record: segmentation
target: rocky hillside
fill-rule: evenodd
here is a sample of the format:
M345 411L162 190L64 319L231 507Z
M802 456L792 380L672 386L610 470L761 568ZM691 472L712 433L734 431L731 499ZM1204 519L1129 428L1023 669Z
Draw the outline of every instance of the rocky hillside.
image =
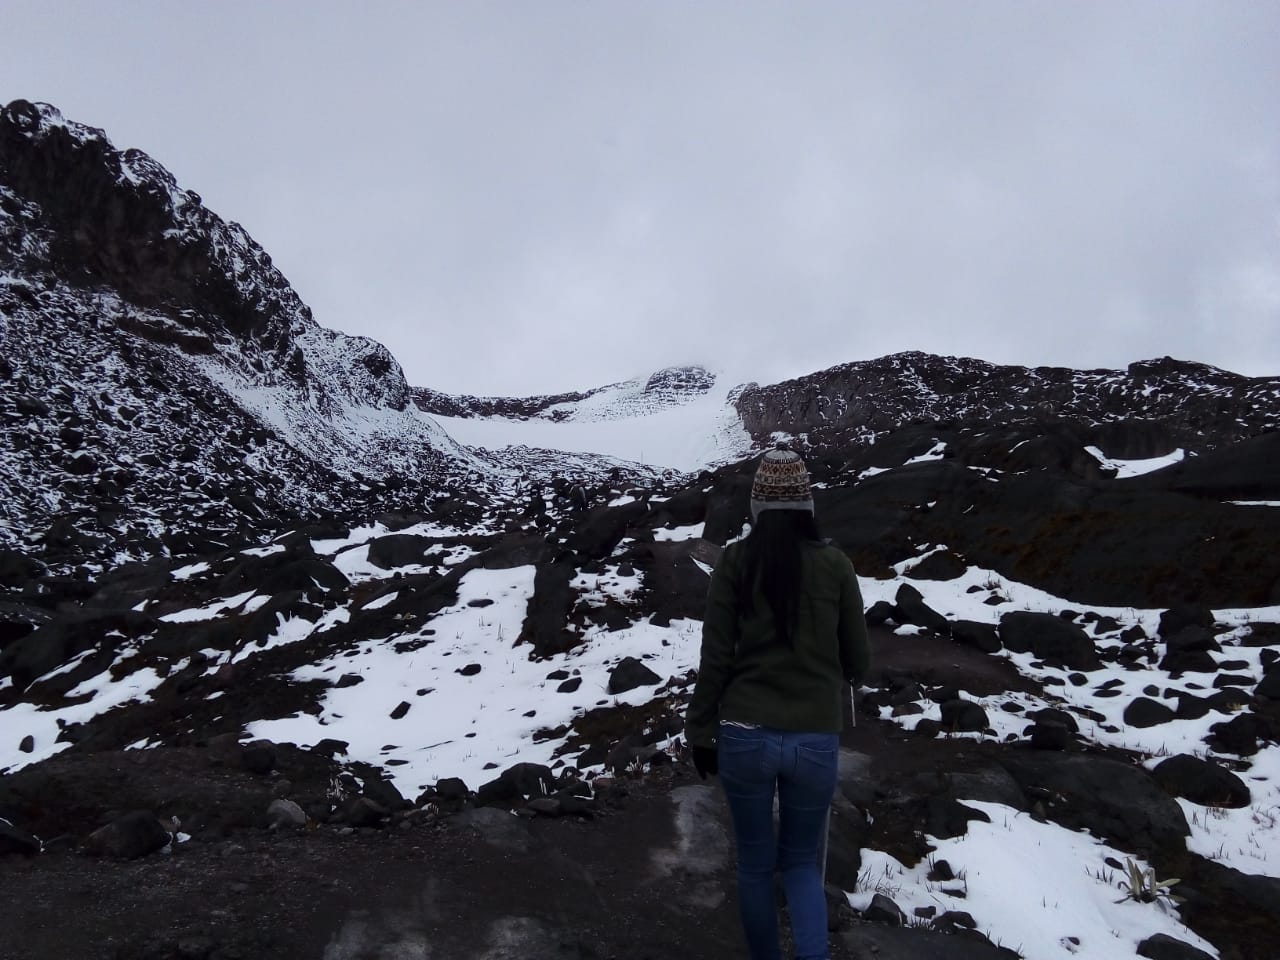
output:
M913 353L850 363L781 384L734 389L700 368L679 368L581 393L522 399L455 397L411 387L381 345L320 328L264 252L153 162L44 106L17 101L0 112L0 878L19 878L0 900L0 954L17 960L434 957L720 957L738 952L727 819L717 786L696 781L679 735L694 676L706 579L725 544L745 532L754 451L785 435L806 453L822 528L856 561L872 631L875 659L845 731L827 867L833 955L970 960L1272 959L1280 929L1280 629L1280 378L1247 379L1190 362L1150 361L1119 371L1032 370ZM721 401L709 423L741 433L694 471L656 471L597 451L508 441L494 453L457 443L444 426L501 419L503 431L603 424L611 435Z

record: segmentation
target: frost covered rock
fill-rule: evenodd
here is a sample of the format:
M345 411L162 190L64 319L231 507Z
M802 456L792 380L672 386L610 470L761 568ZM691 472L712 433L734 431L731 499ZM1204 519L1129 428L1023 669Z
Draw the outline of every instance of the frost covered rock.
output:
M286 799L274 799L268 807L267 812L268 823L271 829L292 828L300 828L306 825L307 819L306 814L296 802Z

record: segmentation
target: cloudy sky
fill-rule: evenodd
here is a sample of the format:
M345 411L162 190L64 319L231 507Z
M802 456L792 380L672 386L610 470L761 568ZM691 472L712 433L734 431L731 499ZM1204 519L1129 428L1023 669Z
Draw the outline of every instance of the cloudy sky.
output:
M153 155L224 218L241 222L267 249L323 325L383 340L415 383L455 392L514 394L584 388L680 363L703 363L769 381L908 348L1034 365L1115 366L1166 353L1256 375L1280 373L1280 0L821 2L531 0L379 3L0 0L0 100L38 99Z

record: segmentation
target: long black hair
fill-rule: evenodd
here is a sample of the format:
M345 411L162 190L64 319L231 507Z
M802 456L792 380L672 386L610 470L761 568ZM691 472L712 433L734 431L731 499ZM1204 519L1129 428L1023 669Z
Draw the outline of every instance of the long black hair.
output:
M793 632L797 623L802 586L801 553L805 542L822 542L813 514L807 510L765 509L760 512L749 535L743 542L744 559L736 588L736 598L740 610L753 610L756 603L756 589L760 589L773 617L777 640L788 646L793 646Z

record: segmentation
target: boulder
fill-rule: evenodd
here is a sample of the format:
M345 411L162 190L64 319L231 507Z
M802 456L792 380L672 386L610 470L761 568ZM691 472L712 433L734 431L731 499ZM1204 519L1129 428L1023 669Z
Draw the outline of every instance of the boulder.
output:
M1173 634L1163 636L1168 651L1221 651L1221 647L1208 628L1198 625L1187 625Z
M1251 801L1251 794L1247 785L1235 774L1216 763L1189 755L1182 754L1164 760L1153 769L1152 777L1172 794L1205 806L1236 808L1247 807Z
M961 836L967 833L967 825L970 820L990 821L990 816L947 796L933 796L928 798L926 805L926 815L925 832L934 838L943 839Z
M259 740L244 745L240 752L240 761L242 766L250 772L262 775L268 774L274 769L276 760L276 747L271 741Z
M894 605L884 600L875 602L865 613L865 621L868 626L878 626L895 619L897 611Z
M1250 713L1240 713L1228 721L1212 724L1210 730L1219 752L1232 753L1242 757L1257 753L1259 745L1259 737L1262 731L1257 717Z
M1028 794L1059 794L1065 802L1051 804L1047 811L1049 818L1072 829L1087 828L1098 837L1115 841L1125 850L1151 851L1171 845L1180 850L1189 830L1181 807L1146 771L1127 763L1087 754L1026 752L1006 754L1001 763Z
M610 672L607 690L610 695L615 695L623 693L641 686L654 686L661 683L661 678L637 659L633 657L624 657Z
M296 802L286 799L275 799L269 805L267 811L268 824L271 829L300 828L306 826L307 816L300 806Z
M342 810L341 817L349 825L356 828L373 828L381 826L389 813L386 808L365 796L357 796L347 801Z
M164 847L171 841L171 835L156 817L148 811L133 811L92 832L85 840L85 849L92 853L116 859L135 859L143 857Z
M1280 701L1280 669L1271 669L1264 676L1255 689L1254 693L1257 698L1273 701Z
M1002 647L996 628L993 625L971 620L958 620L951 624L950 631L952 638L961 644L972 647L984 653L997 653Z
M940 704L942 729L958 732L982 732L989 726L989 720L984 708L979 704L972 701L956 698Z
M1138 943L1137 956L1154 960L1215 960L1213 955L1165 934L1156 934Z
M1093 641L1081 627L1051 614L1019 611L1002 615L999 625L999 637L1005 648L1015 652L1030 653L1049 664L1084 671L1100 669L1102 665Z
M502 772L497 778L482 785L476 791L475 803L477 807L499 804L509 805L535 797L548 796L554 792L556 781L550 769L545 765L525 762L513 765Z
M392 781L374 777L365 777L363 784L362 795L372 800L384 808L392 812L409 808L413 805L404 797Z
M899 588L895 596L896 621L901 624L914 624L946 636L950 631L950 624L948 620L925 603L922 594L914 586L904 583Z
M1063 726L1055 724L1036 723L1027 732L1032 748L1046 750L1066 750L1072 743L1072 734Z
M1160 638L1167 640L1188 627L1198 627L1211 632L1214 625L1213 612L1208 607L1184 604L1174 606L1161 613L1158 630Z
M368 561L374 566L387 570L424 563L425 556L433 545L433 541L427 537L410 534L394 534L376 538L368 544Z
M885 923L895 926L903 926L907 921L906 915L898 905L891 899L881 894L877 893L862 914L864 920L873 923Z
M1171 721L1176 717L1175 711L1163 703L1144 697L1139 697L1132 701L1124 711L1124 721L1127 725L1138 728L1146 728Z
M1068 711L1051 708L1043 708L1027 714L1028 718L1042 725L1057 725L1063 727L1073 734L1078 732L1078 724L1074 715Z

